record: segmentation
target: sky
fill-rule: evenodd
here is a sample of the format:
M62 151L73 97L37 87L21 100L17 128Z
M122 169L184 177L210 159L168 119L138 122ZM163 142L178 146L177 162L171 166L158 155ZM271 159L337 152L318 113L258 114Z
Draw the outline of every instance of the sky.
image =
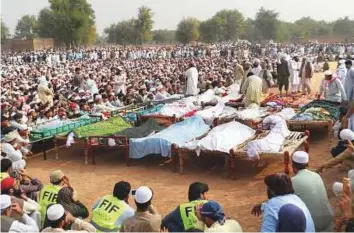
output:
M182 18L187 17L195 17L200 20L204 20L210 18L218 11L222 9L237 9L245 15L243 16L254 18L259 8L263 7L279 12L279 19L292 22L302 17L309 16L317 20L333 21L340 17L348 16L354 20L354 0L339 0L340 5L328 0L88 0L95 12L96 18L96 26L99 33L102 33L104 28L115 22L132 18L136 16L138 8L143 5L150 7L154 13L154 29L176 29L177 25ZM42 8L49 6L48 0L1 0L1 16L3 21L10 29L11 33L13 32L19 19L24 15L29 14L37 15Z

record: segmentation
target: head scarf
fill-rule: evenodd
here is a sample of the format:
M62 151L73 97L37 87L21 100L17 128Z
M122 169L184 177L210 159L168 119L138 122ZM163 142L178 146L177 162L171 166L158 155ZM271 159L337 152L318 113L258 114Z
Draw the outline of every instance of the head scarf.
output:
M70 212L74 217L80 217L85 218L89 215L83 214L82 208L85 208L87 213L87 210L85 206L84 206L78 201L73 200L74 191L73 188L69 187L63 187L58 193L57 199L57 203L62 205L66 211Z
M298 207L292 204L287 204L283 206L279 209L278 216L278 227L277 232L305 232L306 228L306 218L304 212Z
M222 209L222 208L217 202L213 201L209 201L202 206L200 214L205 217L208 217L213 220L219 222L222 226L225 222L225 215Z

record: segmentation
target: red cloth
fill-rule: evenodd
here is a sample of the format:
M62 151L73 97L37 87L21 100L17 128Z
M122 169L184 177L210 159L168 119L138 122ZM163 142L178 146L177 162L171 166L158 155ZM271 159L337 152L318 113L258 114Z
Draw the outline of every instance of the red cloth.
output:
M185 114L184 113L184 117L190 117L194 116L197 111L198 110L193 110L189 112Z
M15 183L15 179L11 177L8 177L6 178L1 181L1 190L6 190L11 188L14 187Z
M74 102L73 101L70 105L70 107L73 111L74 110L77 108L77 104Z

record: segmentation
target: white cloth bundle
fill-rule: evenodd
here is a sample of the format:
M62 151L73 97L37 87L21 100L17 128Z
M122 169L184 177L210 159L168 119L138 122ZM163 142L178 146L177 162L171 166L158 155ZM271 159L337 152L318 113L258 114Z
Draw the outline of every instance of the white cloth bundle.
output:
M199 140L192 141L181 146L192 150L196 150L197 155L199 156L201 150L218 151L228 153L233 148L244 142L250 138L255 135L255 131L249 127L238 122L233 121L225 124L220 125L214 128L209 132L207 136Z
M272 115L267 117L263 120L263 124L269 124L271 125L271 129L269 134L265 137L261 139L255 140L248 143L247 148L247 152L248 156L252 159L259 159L259 152L268 152L272 153L279 152L283 143L284 143L285 139L290 133L290 132L287 127L286 122L286 121L279 116Z
M249 108L242 110L236 112L237 117L244 120L251 119L255 119L261 117L265 115L265 112L263 108L259 108L259 107L257 108Z
M218 101L217 105L213 107L207 108L203 110L197 112L196 115L202 117L206 124L210 125L212 124L214 119L223 113L224 107L225 109L225 105L222 101Z
M279 112L274 115L277 115L281 117L286 120L289 120L296 115L295 110L292 108L285 108L283 109Z
M177 102L177 103L166 104L162 107L158 113L164 116L171 116L175 115L177 117L181 117L187 113L192 111L196 108L193 103L182 104Z

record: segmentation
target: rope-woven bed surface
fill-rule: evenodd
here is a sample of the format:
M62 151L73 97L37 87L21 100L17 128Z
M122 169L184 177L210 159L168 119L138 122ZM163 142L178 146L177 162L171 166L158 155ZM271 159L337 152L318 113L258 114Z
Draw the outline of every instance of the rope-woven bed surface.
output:
M286 121L288 125L305 125L312 126L310 125L315 126L325 126L331 124L332 124L332 120L326 120L310 121L302 121L292 120L288 120Z
M285 151L288 151L290 155L291 154L296 151L297 148L303 144L308 137L305 133L301 132L293 131L291 131L290 135L286 138L284 143L282 144L281 149L279 152L259 152L260 157L261 156L266 156L283 155ZM248 156L246 151L248 143L251 141L261 139L268 135L270 131L265 131L248 140L233 150L233 156Z

